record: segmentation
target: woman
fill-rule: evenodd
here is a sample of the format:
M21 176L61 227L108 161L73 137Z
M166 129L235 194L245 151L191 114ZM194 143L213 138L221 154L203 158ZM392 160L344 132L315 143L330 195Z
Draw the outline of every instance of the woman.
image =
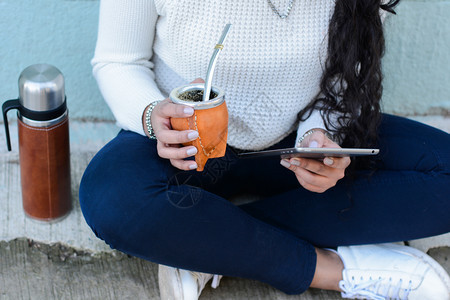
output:
M380 113L381 83L381 60L384 44L381 16L393 9L397 2L342 0L239 1L110 0L101 2L97 48L93 60L94 74L104 97L123 130L91 160L81 182L80 201L87 222L96 234L113 248L160 264L159 276L162 299L197 299L206 283L212 278L215 287L221 277L212 274L250 278L265 282L289 294L298 294L311 287L341 291L344 298L449 299L450 280L443 268L425 254L406 246L383 244L441 234L449 231L450 136L446 133L409 120ZM203 172L190 171L198 167L192 158L199 149L179 144L199 138L196 130L176 131L170 128L170 117L190 117L193 109L172 103L166 96L172 89L204 75L214 45L225 23L233 24L215 73L214 84L225 89L229 114L228 148L225 157L208 161ZM381 152L377 159L351 162L349 158L270 160L243 160L237 158L236 151L291 147L295 145L314 147L379 147ZM258 194L262 200L237 206L226 199L243 192Z

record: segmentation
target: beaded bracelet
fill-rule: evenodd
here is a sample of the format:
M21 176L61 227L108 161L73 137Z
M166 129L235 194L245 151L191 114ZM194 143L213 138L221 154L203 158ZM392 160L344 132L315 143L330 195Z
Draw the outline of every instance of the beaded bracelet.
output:
M296 145L298 146L296 147L300 147L301 144L306 137L312 134L317 131L319 130L315 129L311 129L304 133L302 137L300 137ZM332 135L327 131L322 131L326 137L332 141L334 141L334 139Z
M153 110L160 101L154 101L148 105L145 116L145 122L149 138L152 139L156 139L156 137L153 128L151 124L151 115Z

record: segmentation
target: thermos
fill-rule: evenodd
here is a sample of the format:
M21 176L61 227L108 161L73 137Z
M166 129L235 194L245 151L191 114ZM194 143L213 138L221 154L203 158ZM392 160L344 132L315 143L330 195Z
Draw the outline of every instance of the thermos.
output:
M19 99L9 100L3 103L2 107L8 150L11 151L11 147L7 116L7 112L12 109L17 109L19 142L19 152L23 208L27 216L42 221L56 221L67 215L71 209L70 149L69 138L68 113L66 103L64 78L61 72L53 66L46 64L37 64L27 67L19 76Z

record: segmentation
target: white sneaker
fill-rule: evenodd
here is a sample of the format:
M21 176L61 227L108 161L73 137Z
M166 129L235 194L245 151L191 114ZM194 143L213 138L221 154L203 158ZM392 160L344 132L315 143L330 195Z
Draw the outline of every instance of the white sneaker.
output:
M185 270L171 267L163 265L159 265L158 274L160 294L161 300L197 300L208 281L213 279L211 286L216 289L219 286L222 276Z
M450 299L450 278L444 269L428 255L414 248L393 244L380 244L378 245L370 245L343 247L339 247L337 251L344 264L343 279L339 284L343 298L385 300L383 299L436 300L445 300Z

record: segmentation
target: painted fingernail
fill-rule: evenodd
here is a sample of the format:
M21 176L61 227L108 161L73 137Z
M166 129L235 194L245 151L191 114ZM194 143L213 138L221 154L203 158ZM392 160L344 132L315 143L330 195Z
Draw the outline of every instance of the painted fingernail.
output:
M310 142L309 145L310 148L317 148L318 146L318 142L314 140Z
M184 113L188 115L192 115L194 113L194 109L190 107L185 107L184 109Z
M189 164L189 169L191 169L192 170L197 168L197 164L191 164L190 166Z
M281 165L287 168L288 168L292 165L287 161L285 160L281 160L280 163Z
M334 161L333 160L332 158L327 157L323 160L324 164L328 165L332 165Z
M297 159L293 159L289 162L293 165L296 166L300 166L300 161Z
M188 133L188 138L191 140L196 140L194 139L198 138L199 135L198 131L192 131Z
M197 153L197 149L194 147L190 148L187 150L187 155L191 156L196 154Z

